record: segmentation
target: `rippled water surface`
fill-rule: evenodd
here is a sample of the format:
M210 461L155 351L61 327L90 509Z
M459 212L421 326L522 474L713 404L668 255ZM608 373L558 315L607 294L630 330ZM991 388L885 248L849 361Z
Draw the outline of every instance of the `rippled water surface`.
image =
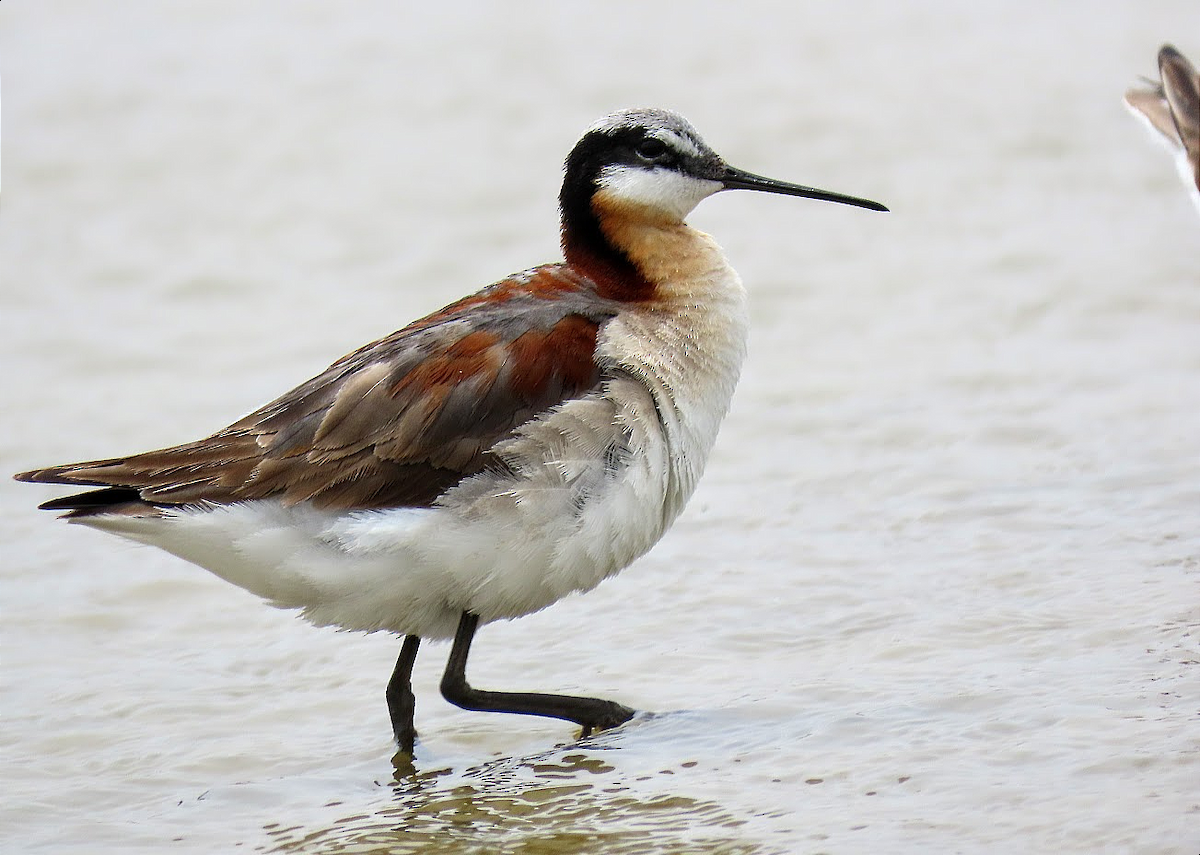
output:
M754 329L743 381L698 494L666 540L618 578L529 618L480 631L471 676L482 687L595 693L654 713L582 743L562 722L460 712L437 695L446 646L423 648L415 676L420 741L415 764L394 766L383 691L398 641L317 630L172 557L62 524L32 508L55 491L3 481L3 850L8 851L691 853L860 852L1198 852L1200 839L1200 223L1166 155L1125 112L1119 100L1167 40L1200 61L1200 14L1194 2L1078 4L688 4L90 3L46 0L0 8L5 168L1 224L4 472L173 444L220 428L362 343L510 272L556 257L558 164L585 124L613 108L649 103L680 109L732 163L760 173L878 199L894 208L889 216L780 197L729 193L703 203L692 221L719 238L750 288Z

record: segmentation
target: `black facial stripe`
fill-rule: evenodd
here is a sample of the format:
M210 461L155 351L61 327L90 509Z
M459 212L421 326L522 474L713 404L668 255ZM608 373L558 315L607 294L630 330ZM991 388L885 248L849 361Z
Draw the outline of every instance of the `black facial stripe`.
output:
M699 157L679 151L675 146L640 127L626 127L608 131L594 131L584 136L568 156L560 201L565 213L581 202L586 206L595 190L598 176L608 166L657 167L671 169L697 177L717 180L721 177L724 165L716 155L706 150L702 143L691 141L703 154ZM638 154L638 146L648 139L660 140L665 146L664 151L650 162Z
M564 242L568 237L577 246L586 247L589 252L626 275L637 276L636 272L624 254L612 247L602 233L591 206L591 200L597 188L597 179L603 169L616 164L633 165L646 165L635 155L634 146L646 137L644 129L628 128L610 132L594 131L585 135L570 152L566 161L564 180L559 196Z

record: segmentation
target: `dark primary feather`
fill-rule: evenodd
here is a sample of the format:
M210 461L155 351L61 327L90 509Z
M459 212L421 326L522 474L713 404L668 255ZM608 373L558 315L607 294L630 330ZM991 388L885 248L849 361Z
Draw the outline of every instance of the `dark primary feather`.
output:
M50 501L41 507L88 515L137 501L151 505L234 502L272 497L289 504L310 502L318 508L351 509L430 505L444 490L486 467L503 465L488 450L535 414L595 389L601 378L594 354L599 327L616 313L616 305L596 294L594 282L560 264L543 266L506 279L342 358L320 375L212 436L195 442L127 457L57 466L17 475L23 481L97 486L107 488Z
M88 510L141 501L138 493L135 489L120 487L111 487L47 501L39 505L39 509L50 510ZM34 473L22 473L21 479L25 475Z

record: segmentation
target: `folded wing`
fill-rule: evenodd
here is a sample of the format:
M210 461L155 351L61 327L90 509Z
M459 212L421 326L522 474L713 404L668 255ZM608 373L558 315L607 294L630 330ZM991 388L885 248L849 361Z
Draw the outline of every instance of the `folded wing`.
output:
M344 510L429 505L448 488L484 468L504 466L489 450L535 415L596 388L601 379L594 352L600 327L615 314L615 307L597 295L591 282L561 265L550 265L508 278L341 359L317 377L221 431L196 442L127 457L56 466L19 474L17 480L93 486L104 488L47 502L43 508L69 511L69 516L149 510L158 506L276 498L289 505L305 502L319 508Z

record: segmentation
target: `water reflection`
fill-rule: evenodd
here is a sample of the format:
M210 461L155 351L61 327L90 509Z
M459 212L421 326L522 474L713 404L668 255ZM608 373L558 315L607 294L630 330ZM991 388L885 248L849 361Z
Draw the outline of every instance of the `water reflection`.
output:
M530 757L501 759L457 772L450 769L417 772L408 761L398 761L392 803L372 813L344 818L323 829L267 828L271 852L340 853L344 852L533 853L719 853L723 855L763 855L779 851L738 832L746 822L713 801L663 792L659 775L639 775L631 779L605 760L602 747L572 745ZM658 773L667 776L697 765L692 760Z

